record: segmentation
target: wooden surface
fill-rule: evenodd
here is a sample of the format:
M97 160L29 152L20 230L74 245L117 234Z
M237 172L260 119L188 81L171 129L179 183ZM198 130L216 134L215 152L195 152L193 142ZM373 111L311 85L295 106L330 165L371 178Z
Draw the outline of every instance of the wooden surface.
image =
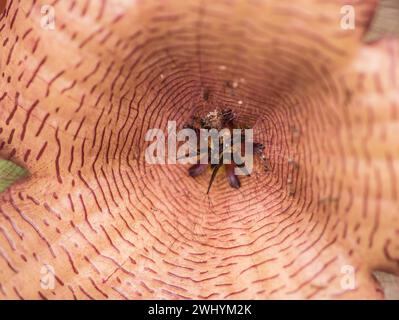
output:
M384 291L385 298L388 300L399 300L399 277L393 275L388 273L378 271L373 273L381 285Z
M380 39L383 37L399 37L399 0L381 0L375 15L370 26L370 28L364 39L367 42L372 42ZM385 297L389 300L399 300L399 277L382 271L376 271L374 274L384 290Z
M399 0L381 0L374 17L370 26L369 32L365 35L364 41L368 42L372 42L380 39L384 37L399 37Z

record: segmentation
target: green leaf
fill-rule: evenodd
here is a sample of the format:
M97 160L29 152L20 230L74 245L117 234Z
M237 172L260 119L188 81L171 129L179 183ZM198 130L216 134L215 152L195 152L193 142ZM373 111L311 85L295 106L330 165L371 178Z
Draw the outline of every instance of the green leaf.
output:
M20 179L27 176L28 172L27 170L21 167L10 161L2 159L0 159L0 193L4 191L15 182Z

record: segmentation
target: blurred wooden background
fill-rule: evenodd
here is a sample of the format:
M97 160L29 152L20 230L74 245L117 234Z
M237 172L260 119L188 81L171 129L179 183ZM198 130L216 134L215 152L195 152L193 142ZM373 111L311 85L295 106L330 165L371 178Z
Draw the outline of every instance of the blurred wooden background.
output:
M365 42L373 42L385 37L394 37L399 38L399 0L381 0L370 26L370 28L364 39ZM373 272L377 280L378 280L384 291L386 299L391 300L399 300L399 277L391 274L379 271Z

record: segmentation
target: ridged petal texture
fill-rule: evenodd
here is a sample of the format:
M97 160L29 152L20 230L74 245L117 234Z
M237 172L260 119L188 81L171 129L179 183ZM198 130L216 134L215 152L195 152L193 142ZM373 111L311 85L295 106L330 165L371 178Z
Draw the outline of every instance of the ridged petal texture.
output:
M392 36L365 43L364 39L372 23L378 0L167 0L65 0L0 1L4 9L0 16L0 156L29 171L29 176L0 193L0 299L107 299L219 299L306 298L310 299L383 298L382 291L372 274L376 269L399 273L399 41ZM206 195L211 173L205 172L193 179L188 173L189 165L151 165L145 162L146 132L152 128L167 129L168 121L175 120L179 129L189 122L193 114L206 114L218 107L231 108L241 122L254 129L254 141L264 144L268 168L257 158L250 177L240 176L240 189L231 188L223 171L216 176L210 193ZM342 7L350 5L355 11L355 29L342 28Z

